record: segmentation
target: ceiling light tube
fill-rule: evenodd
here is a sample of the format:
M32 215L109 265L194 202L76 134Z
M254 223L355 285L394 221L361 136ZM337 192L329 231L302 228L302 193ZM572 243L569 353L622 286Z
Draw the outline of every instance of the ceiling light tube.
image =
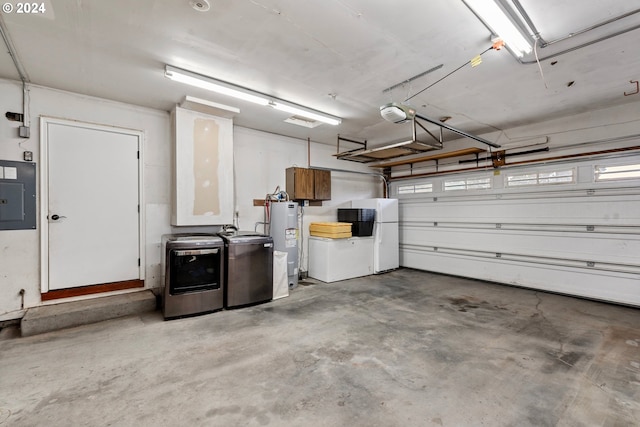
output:
M513 17L508 15L494 0L464 0L465 4L498 36L500 37L515 55L519 57L532 52L532 43L525 37L520 29L513 21Z
M166 65L165 72L165 77L175 81L187 84L214 92L229 96L261 105L269 105L269 99L263 95L245 88L185 70L168 65Z
M338 125L342 122L340 118L323 113L300 106L294 106L288 103L284 103L283 101L272 101L269 105L275 109L283 111L299 116L318 121L332 125Z
M296 104L263 94L259 92L189 71L168 65L165 66L165 77L175 81L183 83L247 101L266 106L270 106L275 109L283 111L305 118L333 125L338 125L342 122L341 118L334 116Z

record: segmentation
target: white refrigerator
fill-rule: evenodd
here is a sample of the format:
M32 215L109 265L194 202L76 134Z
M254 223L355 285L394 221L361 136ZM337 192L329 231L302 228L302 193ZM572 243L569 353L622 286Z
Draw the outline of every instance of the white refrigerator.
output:
M399 266L399 254L398 199L375 198L375 199L352 200L352 208L364 208L375 209L375 220L373 233L374 239L374 272L378 273L398 268Z

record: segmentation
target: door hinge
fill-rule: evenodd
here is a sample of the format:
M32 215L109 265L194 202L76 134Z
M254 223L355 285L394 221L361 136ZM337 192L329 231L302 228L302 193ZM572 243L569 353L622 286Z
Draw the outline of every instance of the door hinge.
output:
M139 214L140 212L140 206L138 203L137 210Z
M137 159L140 159L140 151L137 151Z
M139 257L138 259L138 266L142 265L141 264L141 261Z

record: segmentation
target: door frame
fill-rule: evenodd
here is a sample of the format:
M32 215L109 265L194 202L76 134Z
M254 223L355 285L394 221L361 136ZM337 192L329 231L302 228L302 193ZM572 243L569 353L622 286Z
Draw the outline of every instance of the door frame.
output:
M138 139L138 193L139 213L138 224L139 228L138 245L140 261L140 265L138 270L139 280L145 280L145 226L144 182L144 149L145 135L144 131L113 126L45 116L40 116L40 178L39 182L40 188L40 265L41 293L49 293L49 223L47 219L48 215L49 194L48 189L49 181L48 177L49 143L48 124L57 124L92 130L111 132L133 136Z

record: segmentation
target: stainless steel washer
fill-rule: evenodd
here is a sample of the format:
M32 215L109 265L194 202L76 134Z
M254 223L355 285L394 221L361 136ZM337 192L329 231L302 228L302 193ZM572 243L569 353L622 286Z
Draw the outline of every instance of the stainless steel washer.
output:
M175 234L162 236L163 257L162 255L164 281L163 314L166 319L206 313L222 309L224 305L224 241L218 236L207 234Z
M253 232L233 231L220 232L218 235L224 239L226 256L225 267L225 307L230 308L260 303L272 300L273 296L273 239L269 236Z

